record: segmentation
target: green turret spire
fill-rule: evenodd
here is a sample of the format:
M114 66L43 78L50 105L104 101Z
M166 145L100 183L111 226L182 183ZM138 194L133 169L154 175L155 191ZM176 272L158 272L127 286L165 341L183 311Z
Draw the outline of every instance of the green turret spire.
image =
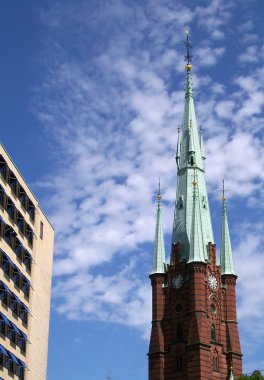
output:
M164 240L162 221L161 203L160 184L159 186L159 190L157 198L158 201L157 208L156 231L155 234L154 251L152 267L152 271L151 274L160 273L165 273L166 271L165 253Z
M204 157L203 147L200 145L201 141L201 135L199 139L193 97L191 77L191 72L192 68L191 61L189 36L187 32L185 44L187 48L185 59L187 63L185 67L186 73L185 102L183 124L180 142L180 154L178 154L178 176L176 202L175 206L173 230L173 243L181 242L182 247L181 260L189 261L191 252L195 249L192 246L191 235L194 228L201 231L201 237L203 254L200 254L200 260L204 262L208 260L208 253L207 246L209 242L214 242L208 200L205 181L204 166ZM194 172L198 184L196 193L195 208L193 202L193 184ZM200 226L192 226L194 220ZM196 209L197 216L194 219L193 213Z
M222 203L223 201L222 208L222 227L221 248L221 257L220 262L221 260L222 275L228 274L232 274L235 275L232 253L230 238L228 223L227 216L226 203L226 199L224 185L224 179L223 181L223 190Z
M199 204L198 189L198 184L194 176L193 185L193 198L192 217L192 221L190 239L190 247L189 258L188 262L205 262L205 257L203 237L201 226L201 216Z
M231 363L230 372L229 380L234 380L233 371L233 367Z

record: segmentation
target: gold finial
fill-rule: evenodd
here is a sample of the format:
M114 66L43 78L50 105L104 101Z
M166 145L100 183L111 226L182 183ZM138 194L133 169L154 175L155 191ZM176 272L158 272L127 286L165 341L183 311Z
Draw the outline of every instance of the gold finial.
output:
M222 200L225 201L226 201L227 197L226 199L225 190L225 185L224 180L223 178L222 185Z
M190 64L186 64L185 66L185 70L188 71L188 72L192 70L192 65Z

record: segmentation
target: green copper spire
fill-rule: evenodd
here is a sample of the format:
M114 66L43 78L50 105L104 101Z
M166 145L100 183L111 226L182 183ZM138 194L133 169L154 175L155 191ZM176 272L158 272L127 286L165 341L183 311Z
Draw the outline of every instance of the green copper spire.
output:
M159 187L159 192L157 198L158 201L157 208L156 231L155 234L154 251L152 267L152 271L151 274L158 273L165 273L166 269L165 254L164 239L162 221L161 204L160 184Z
M180 153L178 154L178 175L176 200L174 216L173 233L173 243L181 242L182 247L181 260L190 261L190 254L195 249L192 246L191 235L193 228L198 229L201 233L201 237L203 254L200 254L200 260L204 262L208 260L208 253L207 246L209 242L214 242L207 194L205 181L204 164L204 155L203 148L200 144L201 138L198 133L192 88L191 73L192 68L191 61L189 35L187 35L185 44L187 48L185 59L187 63L185 67L186 73L185 100L183 124L180 142ZM193 184L194 172L198 184L197 188L195 208L193 206ZM198 213L195 222L200 226L192 226L194 218L193 213L194 209Z
M222 203L223 201L222 208L222 227L221 248L221 261L222 275L227 274L235 274L233 263L231 244L228 224L226 206L226 199L224 185L224 180L223 182L223 190Z
M196 179L194 176L193 185L193 198L192 217L192 221L190 239L190 247L189 258L188 262L205 262L204 249L203 236L201 226L201 212L199 205L198 188L198 184Z

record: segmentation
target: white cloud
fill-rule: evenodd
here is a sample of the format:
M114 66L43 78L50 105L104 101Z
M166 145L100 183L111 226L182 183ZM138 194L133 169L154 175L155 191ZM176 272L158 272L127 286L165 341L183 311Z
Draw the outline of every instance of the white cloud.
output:
M215 65L219 58L223 55L225 51L225 47L214 48L207 46L206 46L196 49L195 55L196 59L199 64L199 65L210 66Z
M96 319L107 322L112 322L124 324L128 324L139 329L145 338L148 330L149 323L151 316L151 306L150 287L142 284L137 276L133 275L136 270L135 262L130 264L112 276L103 275L77 274L66 280L60 280L55 286L53 291L54 299L63 297L64 302L57 308L59 313L66 314L69 319L79 320Z
M238 235L239 233L240 243L236 248L234 253L237 269L237 273L239 273L238 284L238 291L240 295L238 307L238 311L241 322L247 334L255 337L253 338L259 342L263 340L263 331L261 327L263 323L264 303L264 294L258 290L263 288L264 269L263 250L264 246L263 227L264 227L263 223L250 224L246 223L240 223Z
M210 34L210 38L216 39L221 39L225 37L225 33L224 26L229 22L232 17L232 9L235 3L228 1L224 2L220 0L212 0L205 6L197 6L195 10L198 22L201 27L206 29Z
M258 45L253 45L246 47L246 48L245 52L244 52L238 56L238 58L239 62L244 63L257 63L261 60L260 59L264 57L264 45L261 47L256 46Z
M86 5L78 12L68 8L55 6L52 12L42 17L56 35L56 41L50 44L45 63L49 70L40 92L38 115L47 128L59 167L59 172L39 184L47 189L47 205L57 232L54 272L55 276L54 296L57 310L71 319L91 318L130 325L148 335L150 315L150 287L146 277L151 265L151 248L142 253L142 246L154 240L155 209L152 200L156 192L159 176L164 190L163 214L165 233L171 233L176 180L175 152L178 126L182 121L184 94L183 49L179 46L186 24L197 22L210 31L209 42L201 42L195 50L197 66L193 76L198 123L203 124L205 131L207 159L206 163L209 188L218 196L219 183L225 177L229 196L246 199L254 208L254 197L262 195L264 156L258 124L263 104L263 74L261 69L249 71L229 83L216 82L208 75L200 75L199 66L215 66L225 53L224 46L213 45L211 40L224 37L226 27L232 16L232 7L220 1L214 0L205 7L198 6L194 10L170 1L158 5L152 1L141 7L119 1L120 9L112 9L112 2L94 13L90 25L87 20ZM71 25L78 37L77 53L68 55L69 43L64 37ZM96 46L90 41L92 47L86 57L87 43L85 36L96 29ZM244 240L256 249L260 246L259 237L254 235L254 240ZM239 315L245 320L243 292ZM105 38L113 23L115 33ZM242 263L238 260L238 270L243 273ZM78 22L78 33L74 26ZM258 321L263 321L257 314Z

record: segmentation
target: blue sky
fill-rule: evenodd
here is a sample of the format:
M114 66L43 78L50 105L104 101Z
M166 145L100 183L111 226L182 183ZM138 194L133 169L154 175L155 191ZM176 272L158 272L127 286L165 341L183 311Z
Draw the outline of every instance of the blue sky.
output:
M151 291L148 276L151 264L155 224L155 194L160 176L163 195L163 217L167 255L169 254L176 183L175 153L178 127L182 121L184 96L184 30L190 29L193 48L193 79L197 121L203 126L207 159L207 181L216 243L219 248L221 208L221 180L225 177L228 200L228 210L235 265L238 276L238 311L245 372L264 368L263 350L264 294L263 184L264 176L263 130L264 80L263 2L259 0L153 1L98 0L22 1L7 0L0 4L0 108L1 140L30 185L56 229L56 237L49 349L48 380L104 379L107 368L114 380L142 380L147 378L147 357L150 323Z

